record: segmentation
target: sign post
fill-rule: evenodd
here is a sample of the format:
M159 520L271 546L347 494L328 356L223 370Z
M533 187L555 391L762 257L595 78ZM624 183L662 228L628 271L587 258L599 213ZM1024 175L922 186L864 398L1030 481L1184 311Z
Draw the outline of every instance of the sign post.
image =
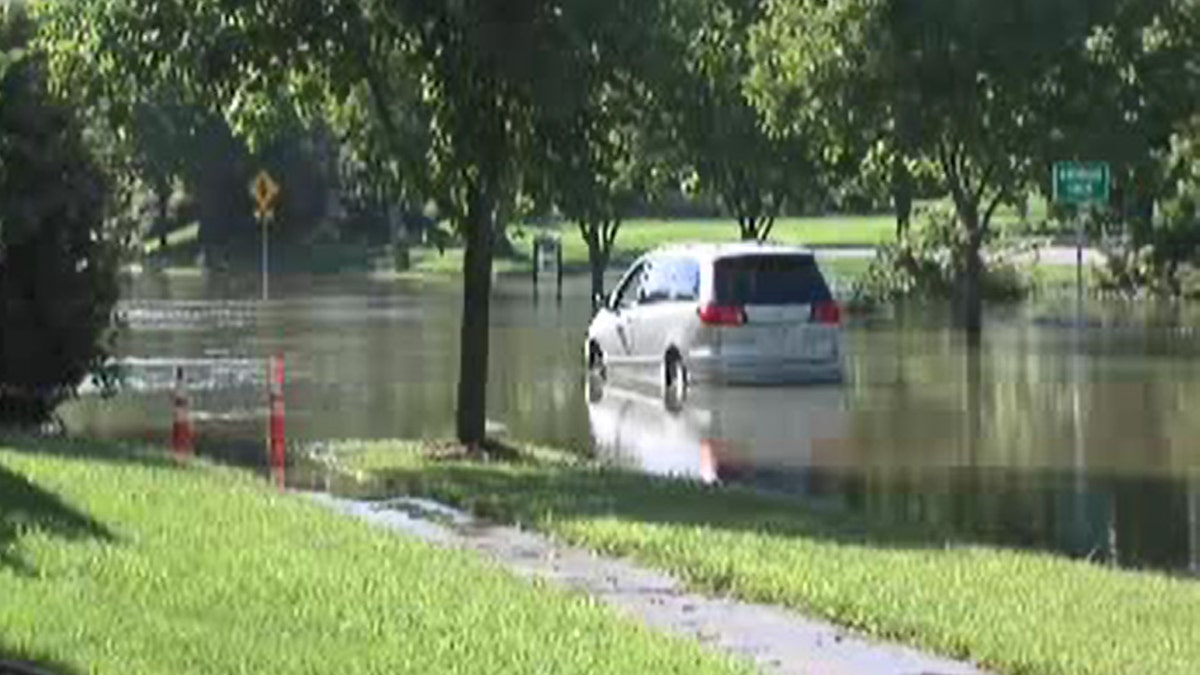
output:
M1076 258L1077 286L1075 335L1076 345L1072 355L1073 385L1073 426L1074 430L1075 506L1077 524L1081 529L1086 527L1087 494L1085 477L1086 471L1086 454L1083 449L1084 443L1080 391L1083 369L1081 343L1083 326L1083 264L1084 223L1082 214L1076 212ZM1059 162L1053 166L1053 199L1056 204L1082 210L1108 203L1111 180L1109 167L1106 163L1092 162Z
M274 218L274 207L281 189L266 170L261 170L256 176L251 187L256 204L255 216L259 223L261 231L262 249L262 292L264 301L269 300L269 227Z
M1053 200L1056 204L1074 207L1081 210L1093 206L1107 204L1109 199L1111 180L1108 163L1098 162L1057 162L1053 168ZM1081 214L1076 213L1077 281L1077 294L1081 303L1083 292L1083 266L1084 222Z

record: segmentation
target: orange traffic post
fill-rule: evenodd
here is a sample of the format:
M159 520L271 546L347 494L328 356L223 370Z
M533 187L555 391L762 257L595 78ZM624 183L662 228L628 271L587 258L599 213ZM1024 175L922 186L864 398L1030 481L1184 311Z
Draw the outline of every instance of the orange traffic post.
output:
M273 473L281 475L285 465L285 415L283 390L284 380L284 361L281 354L270 358L268 441L269 465Z
M190 456L193 452L193 445L194 435L186 389L183 367L177 367L176 370L173 397L173 411L172 448L175 454L180 457Z

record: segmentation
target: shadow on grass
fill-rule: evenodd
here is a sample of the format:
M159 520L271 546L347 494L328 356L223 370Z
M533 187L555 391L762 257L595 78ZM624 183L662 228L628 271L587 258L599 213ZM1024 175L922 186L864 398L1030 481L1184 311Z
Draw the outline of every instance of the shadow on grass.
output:
M154 451L145 446L134 446L111 442L66 438L50 438L4 433L0 432L0 450L9 450L17 453L35 455L46 455L67 458L75 458L123 464L135 464L152 467L180 469L185 467L164 451Z
M16 650L0 641L0 675L82 675L82 671L77 668L39 654L32 654L22 650Z
M458 461L425 463L420 467L377 470L371 473L376 480L370 496L421 495L463 507L480 516L504 522L533 523L549 520L583 520L609 517L633 522L718 529L783 536L814 537L877 547L938 548L946 546L945 534L910 526L878 525L851 514L817 508L794 497L764 493L741 487L712 487L697 483L587 465L563 466L527 463L477 463Z
M115 538L109 530L97 521L67 504L56 495L43 489L26 478L11 471L0 464L0 567L7 567L21 574L33 574L34 570L14 550L17 541L23 533L31 531L40 532L68 539L79 539L94 538L111 541ZM4 653L0 644L0 654Z

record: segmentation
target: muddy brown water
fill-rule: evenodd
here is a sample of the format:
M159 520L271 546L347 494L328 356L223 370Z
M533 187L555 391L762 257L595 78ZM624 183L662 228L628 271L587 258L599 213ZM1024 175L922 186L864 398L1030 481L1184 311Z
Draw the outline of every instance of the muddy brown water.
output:
M639 470L699 480L748 483L883 520L930 526L953 540L1053 551L1124 566L1200 575L1200 308L1113 300L1087 302L1079 322L1073 298L1043 298L990 314L984 344L969 351L940 308L851 317L846 327L847 382L835 387L696 389L680 410L665 406L653 387L621 372L602 387L589 386L582 370L582 339L590 314L586 279L568 278L561 305L545 293L535 302L527 278L501 279L494 292L488 415L493 433L585 452ZM87 393L62 414L72 434L168 444L174 368L185 367L201 451L236 465L261 466L266 409L263 356L280 352L287 358L287 433L291 444L349 438L442 437L452 435L460 298L453 284L340 279L273 279L271 303L257 302L255 281L146 274L128 283L121 311L127 325L119 344L125 384L112 399Z

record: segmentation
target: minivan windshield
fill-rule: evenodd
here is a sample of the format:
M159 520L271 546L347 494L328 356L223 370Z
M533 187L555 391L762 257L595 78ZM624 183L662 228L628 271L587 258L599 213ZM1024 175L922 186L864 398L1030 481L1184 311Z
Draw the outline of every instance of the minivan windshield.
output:
M831 299L831 293L812 255L775 255L741 256L721 259L716 262L714 283L715 299L720 305L776 305L813 304Z

